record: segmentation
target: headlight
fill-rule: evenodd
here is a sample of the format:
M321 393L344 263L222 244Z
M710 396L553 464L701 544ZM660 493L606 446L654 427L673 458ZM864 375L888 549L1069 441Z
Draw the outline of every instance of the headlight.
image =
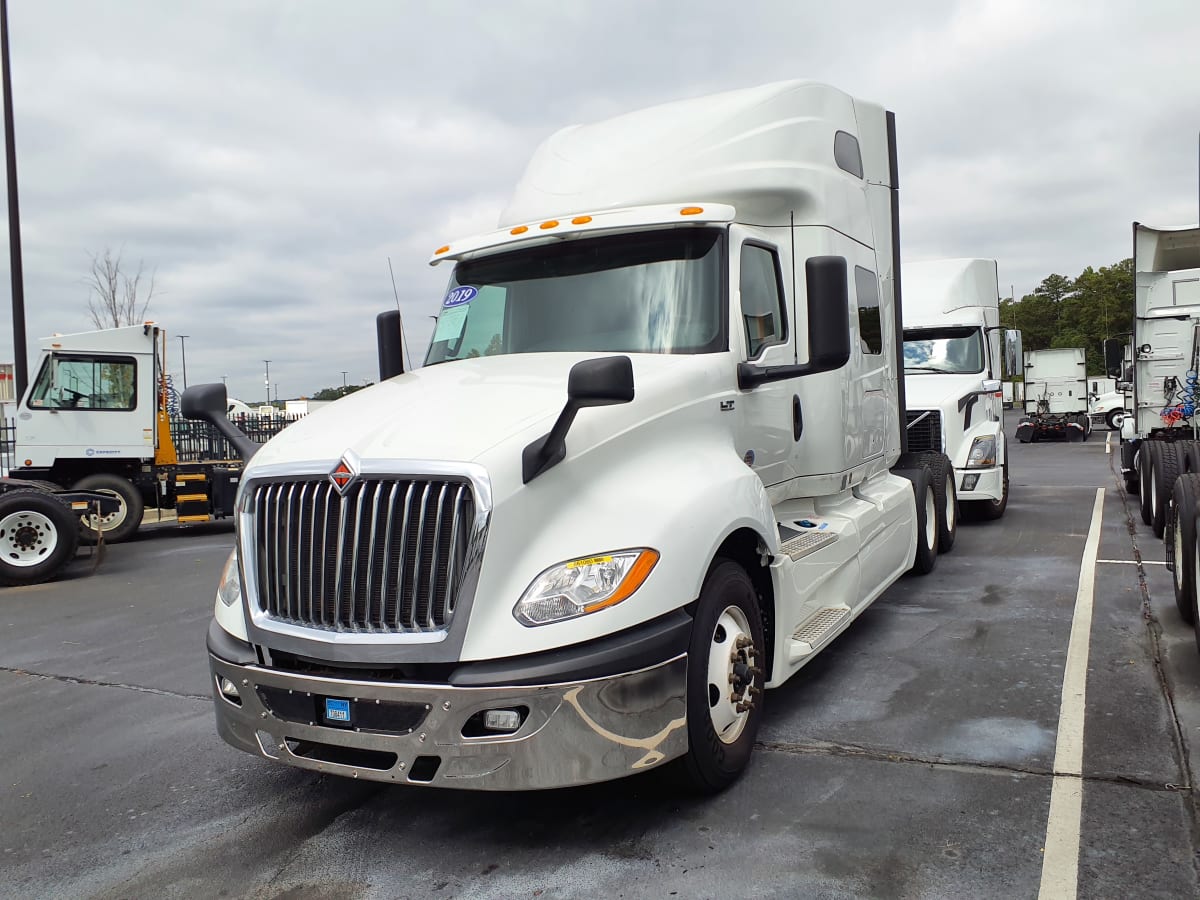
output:
M967 459L966 468L979 468L992 467L996 465L996 436L979 437L974 440Z
M217 592L218 599L227 606L232 607L241 601L241 586L237 552L236 547L231 553L223 569Z
M640 548L572 560L551 567L540 574L525 591L513 610L514 618L529 627L575 618L613 606L632 595L642 584L659 559L658 551Z

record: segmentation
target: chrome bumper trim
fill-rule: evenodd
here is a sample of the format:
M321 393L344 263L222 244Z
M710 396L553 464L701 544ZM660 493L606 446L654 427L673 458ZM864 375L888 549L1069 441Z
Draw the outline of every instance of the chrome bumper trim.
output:
M685 653L650 668L582 682L550 685L465 688L439 685L354 681L301 675L230 663L210 654L218 732L232 746L279 762L316 771L377 781L480 790L544 789L606 781L649 769L687 752ZM287 721L273 715L256 691L259 686L326 697L425 705L427 712L411 733L391 734ZM521 706L530 711L516 733L463 738L463 725L476 711ZM300 742L312 742L334 748L396 754L389 769L326 761L296 754ZM430 778L410 778L417 757L438 757L437 771ZM216 690L221 677L230 679L242 695L240 707Z

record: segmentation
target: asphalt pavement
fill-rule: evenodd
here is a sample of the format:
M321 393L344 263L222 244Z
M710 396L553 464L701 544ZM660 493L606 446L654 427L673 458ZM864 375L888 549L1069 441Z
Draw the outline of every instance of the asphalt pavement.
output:
M1067 866L1080 897L1200 897L1192 773L1200 768L1200 652L1176 613L1162 548L1119 488L1102 428L1085 444L1012 445L1012 497L1002 521L963 523L955 547L928 577L905 577L791 682L768 694L760 747L745 777L720 797L682 798L652 773L605 785L541 793L494 795L361 783L278 766L228 748L215 734L204 642L217 575L234 538L228 525L154 528L96 561L81 556L60 582L0 593L0 895L20 897L490 898L533 897L1035 897L1045 887L1047 850L1078 839L1078 867ZM1063 770L1064 674L1083 572L1095 574L1090 634L1075 643L1087 649L1081 776ZM1077 815L1062 817L1061 797L1080 796ZM1084 564L1089 532L1095 533L1094 565ZM1103 490L1100 520L1093 515L1098 490Z

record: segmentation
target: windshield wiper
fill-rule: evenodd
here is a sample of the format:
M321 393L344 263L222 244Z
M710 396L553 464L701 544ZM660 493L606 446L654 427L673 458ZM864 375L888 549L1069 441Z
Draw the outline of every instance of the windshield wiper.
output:
M929 366L904 366L905 371L926 371L945 374L949 374L949 371L941 368Z

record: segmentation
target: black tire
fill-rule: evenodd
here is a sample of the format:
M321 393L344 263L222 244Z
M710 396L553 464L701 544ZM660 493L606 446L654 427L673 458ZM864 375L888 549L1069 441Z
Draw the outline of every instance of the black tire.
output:
M924 455L924 463L928 466L937 504L938 521L938 552L945 553L952 549L956 538L957 526L961 513L955 481L955 474L951 460L943 453L929 452Z
M917 534L917 544L914 562L909 571L917 574L924 575L932 571L936 564L938 551L937 504L929 466L922 464L917 464L895 469L894 473L908 479L912 485L916 507L915 523ZM911 458L902 456L899 462L903 464L912 462ZM933 516L932 523L929 516Z
M1181 461L1181 472L1200 472L1200 443L1193 441L1181 441L1175 443L1179 450Z
M1119 408L1109 411L1104 418L1107 426L1110 430L1120 430L1125 413L1124 409Z
M755 589L744 569L732 560L717 558L710 569L700 593L693 624L688 656L686 705L689 750L673 764L674 774L685 787L697 792L710 794L719 792L734 782L748 764L762 717L765 656L762 622ZM738 655L744 680L739 686L727 678L722 684L710 683L710 649L729 640L731 656ZM733 721L718 734L712 710L727 702L725 692L739 691L750 701L750 709L735 714ZM718 629L731 610L739 610L752 645L741 650L733 646L733 637L724 628Z
M1153 511L1151 526L1155 537L1162 538L1166 523L1167 510L1176 479L1180 473L1180 459L1177 449L1173 445L1163 443L1153 457L1152 479L1154 483L1154 496L1152 497Z
M983 520L998 520L1003 516L1006 510L1009 497L1010 486L1009 481L1009 462L1007 456L1007 448L1005 448L1005 459L1002 465L1002 497L998 500L973 501L973 513Z
M101 520L101 529L105 543L120 543L132 537L140 525L144 510L144 502L140 492L128 479L115 474L102 473L86 476L74 485L74 489L101 492L115 495L121 502L121 510ZM89 517L81 517L81 538L85 543L94 544L97 539L96 531L91 527Z
M1143 523L1151 526L1153 519L1153 515L1151 491L1151 472L1153 465L1152 461L1160 446L1159 442L1143 440L1140 445L1135 462L1139 481L1140 513Z
M1194 625L1195 617L1193 608L1196 589L1195 554L1197 503L1200 498L1200 473L1181 474L1175 482L1172 493L1171 520L1167 532L1171 539L1170 553L1173 558L1173 581L1176 605L1183 622Z
M79 542L78 519L68 506L48 493L37 490L19 489L0 495L0 584L8 586L36 584L52 579L74 558Z

